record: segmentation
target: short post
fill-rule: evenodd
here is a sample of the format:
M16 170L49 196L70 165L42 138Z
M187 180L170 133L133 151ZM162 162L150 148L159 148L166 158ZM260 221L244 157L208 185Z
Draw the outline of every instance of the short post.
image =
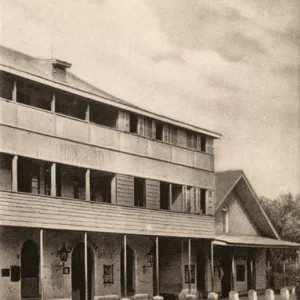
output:
M265 300L273 300L275 299L274 292L272 289L266 289L265 292Z
M56 172L57 168L56 167L56 163L52 163L51 168L51 193L50 191L51 196L57 196L57 192L56 179L57 181L56 176Z
M12 191L17 192L18 190L18 156L16 155L14 155L12 159Z
M13 83L12 97L12 101L15 102L17 102L17 83L16 78Z
M234 291L230 291L229 296L229 300L239 300L239 296L238 292Z
M90 187L91 189L90 169L87 169L85 173L85 199L86 201L90 201L91 199L91 192Z
M290 298L289 289L285 287L284 287L280 289L280 293L283 299L288 300Z
M207 297L208 300L218 300L218 294L214 292L210 292Z
M248 291L248 300L257 300L258 299L257 296L257 292L254 290L252 289Z

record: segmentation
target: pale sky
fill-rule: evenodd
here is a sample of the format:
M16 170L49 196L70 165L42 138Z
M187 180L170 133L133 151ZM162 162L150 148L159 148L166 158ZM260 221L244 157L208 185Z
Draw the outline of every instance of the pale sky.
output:
M300 16L300 0L198 0L52 0L1 0L0 44L31 55L46 58L58 58L72 63L72 72L102 89L127 101L149 110L221 133L224 137L215 144L216 160L216 170L243 169L258 195L274 198L285 192L300 193L300 82L299 78Z

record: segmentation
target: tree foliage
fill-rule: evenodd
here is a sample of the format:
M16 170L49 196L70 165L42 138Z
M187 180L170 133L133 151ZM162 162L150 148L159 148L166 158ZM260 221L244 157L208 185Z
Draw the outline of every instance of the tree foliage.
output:
M300 194L294 196L290 193L282 195L278 198L273 200L262 197L260 200L263 207L280 236L284 240L300 243Z

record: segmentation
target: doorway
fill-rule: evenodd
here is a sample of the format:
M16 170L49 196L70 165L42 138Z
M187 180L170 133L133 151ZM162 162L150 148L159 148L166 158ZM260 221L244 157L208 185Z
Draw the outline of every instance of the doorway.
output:
M74 248L72 252L72 300L85 300L85 277L84 254L84 243L80 241ZM87 271L88 287L87 285L88 291L88 300L92 300L93 277L94 263L93 255L93 251L90 246L88 246L87 257Z
M39 252L38 247L33 241L29 240L23 244L21 251L21 298L34 298L39 297Z
M231 275L232 261L231 259L232 255L230 250L224 247L222 248L221 263L221 267L223 272L221 282L221 290L222 296L227 298L229 297L229 293L231 289Z
M199 294L203 297L204 297L206 285L205 278L205 263L206 265L205 258L204 250L200 249L197 255L197 290Z
M133 295L135 291L134 287L135 285L135 263L134 252L132 248L128 246L127 246L126 250L127 262L126 274L127 282L127 294L129 295ZM124 248L122 248L121 253L121 291L122 295L124 295L125 289L125 285L124 258Z

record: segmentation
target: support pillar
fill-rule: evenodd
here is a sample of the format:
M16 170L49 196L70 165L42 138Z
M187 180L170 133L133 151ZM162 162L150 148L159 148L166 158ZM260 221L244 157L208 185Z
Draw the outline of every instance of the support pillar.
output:
M271 256L270 249L267 249L267 273L268 271L267 276L268 276L267 279L268 280L267 283L267 288L269 288L270 290L271 286L271 271L270 256Z
M40 229L40 300L44 300L44 235L43 229Z
M127 298L127 235L124 235L124 263L123 261L124 265L124 297Z
M188 293L191 294L191 240L189 237L188 242L188 274L189 272L188 276L189 274L188 289Z
M170 182L169 187L169 210L172 210L172 185Z
M232 268L231 273L231 290L234 291L235 289L235 250L233 247L232 252L232 259L231 263L232 267L231 270Z
M156 296L159 296L160 291L159 280L159 240L157 236L155 240L156 256L155 254L156 262L155 260L156 266Z
M251 249L250 252L250 272L251 284L250 288L252 289L256 288L254 287L254 283L253 268L253 253Z
M56 98L55 93L52 94L51 107L51 112L54 113L55 113L56 107Z
M12 191L17 192L18 190L18 156L16 155L14 155L12 159Z
M57 196L56 178L56 163L52 163L51 168L51 196Z
M90 201L91 199L91 194L90 189L91 191L90 182L90 169L87 169L85 173L85 199L86 201Z
M88 247L87 232L85 232L84 235L84 275L85 293L85 300L88 300Z
M283 259L283 287L286 287L286 262L285 249L282 249Z
M90 106L88 102L87 104L85 114L85 119L88 123L90 120Z
M214 292L214 244L212 240L211 245L211 292Z
M12 96L12 100L13 102L17 102L17 82L18 81L14 80L13 85Z

